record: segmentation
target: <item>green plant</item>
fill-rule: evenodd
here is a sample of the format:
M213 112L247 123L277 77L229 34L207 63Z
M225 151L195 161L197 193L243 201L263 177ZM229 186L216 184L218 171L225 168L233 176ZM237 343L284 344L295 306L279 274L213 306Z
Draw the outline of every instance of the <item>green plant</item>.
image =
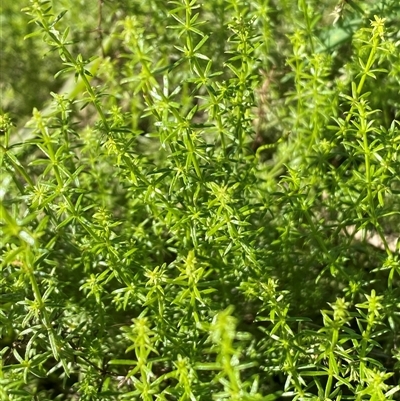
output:
M45 1L32 0L24 10L36 27L26 38L37 46L45 45L60 58L56 78L66 82L47 108L36 107L25 127L9 105L1 115L1 242L0 339L2 361L0 367L0 398L6 400L268 400L395 400L399 393L398 312L398 214L399 141L397 87L400 76L397 29L399 7L395 1L366 2L264 1L213 0L202 4L196 0L98 3L89 21L81 21L77 31L96 21L102 42L97 55L92 41L76 41L68 14ZM78 0L63 5L80 7Z

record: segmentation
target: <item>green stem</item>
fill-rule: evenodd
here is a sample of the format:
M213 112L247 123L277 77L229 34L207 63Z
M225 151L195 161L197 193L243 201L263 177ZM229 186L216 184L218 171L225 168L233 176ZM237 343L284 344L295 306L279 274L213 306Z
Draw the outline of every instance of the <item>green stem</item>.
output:
M309 16L308 10L307 9L307 5L305 0L300 0L300 3L301 7L304 17L306 25L308 38L312 54L313 53L315 52L312 34L312 30L311 23Z
M58 361L60 357L58 349L59 349L59 345L48 314L46 309L45 302L44 302L37 282L34 273L33 266L33 262L34 256L30 248L28 246L27 251L27 256L25 262L23 266L25 272L28 276L30 280L35 299L39 306L40 312L42 316L43 322L47 330L48 335L50 344L54 358Z

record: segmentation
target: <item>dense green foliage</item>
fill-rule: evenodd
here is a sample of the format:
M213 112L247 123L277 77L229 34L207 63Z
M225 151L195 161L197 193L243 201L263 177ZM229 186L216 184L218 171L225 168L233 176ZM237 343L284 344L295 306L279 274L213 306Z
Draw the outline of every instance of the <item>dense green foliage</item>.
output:
M398 1L234 0L56 1L27 1L22 13L18 2L2 2L2 91L0 125L1 136L0 227L1 270L0 283L0 400L266 400L400 400L399 304L400 140L399 117L400 45Z

